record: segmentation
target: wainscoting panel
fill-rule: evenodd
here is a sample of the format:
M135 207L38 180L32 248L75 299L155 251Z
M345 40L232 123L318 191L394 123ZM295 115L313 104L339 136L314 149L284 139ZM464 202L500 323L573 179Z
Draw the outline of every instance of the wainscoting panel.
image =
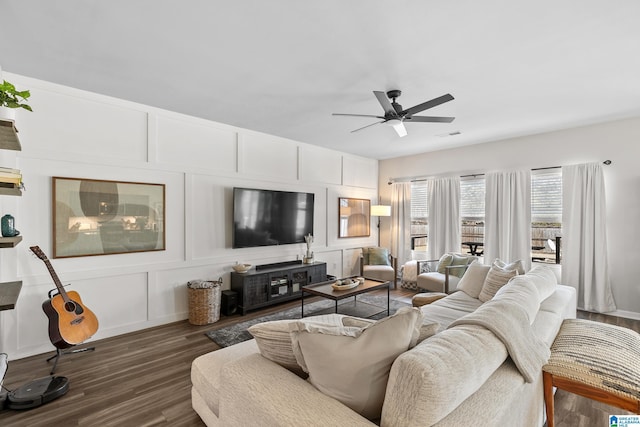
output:
M320 182L339 185L341 183L342 161L342 156L339 152L305 144L300 144L300 178L303 181Z
M343 185L348 186L361 187L374 189L377 188L378 165L377 160L345 155L343 157Z
M29 81L32 96L28 101L35 112L21 114L18 127L24 153L36 154L46 152L48 157L63 159L68 156L75 158L81 155L98 156L104 159L121 159L130 162L134 160L146 162L147 152L147 113L123 105L98 101L89 96L78 97L70 93L65 94L35 86Z
M222 124L218 128L210 122L198 122L194 119L184 120L159 115L157 122L157 162L173 166L179 165L194 167L220 172L236 172L237 133L229 127L225 128Z
M244 174L249 175L258 176L297 181L298 161L297 146L291 141L273 136L246 131L241 133L241 157L240 161L241 167L240 171Z

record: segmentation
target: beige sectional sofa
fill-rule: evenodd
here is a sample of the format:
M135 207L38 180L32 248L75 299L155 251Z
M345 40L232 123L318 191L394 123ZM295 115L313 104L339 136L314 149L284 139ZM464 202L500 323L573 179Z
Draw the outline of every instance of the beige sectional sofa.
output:
M254 339L198 357L192 364L192 406L208 426L347 426L457 426L464 425L487 426L503 425L522 426L542 426L544 421L544 406L540 365L531 364L531 352L544 357L565 318L574 318L576 314L576 296L574 288L558 285L555 275L546 267L540 267L510 280L508 285L495 289L495 296L485 303L478 298L484 289L483 301L487 299L485 286L494 270L474 262L458 285L459 291L419 309L422 315L422 326L439 332L393 358L379 419L369 420L336 399L320 391L308 380L262 356ZM533 352L514 349L523 339L536 346ZM491 322L493 317L499 320L498 331L487 329L483 322ZM519 325L520 330L512 328L511 323Z

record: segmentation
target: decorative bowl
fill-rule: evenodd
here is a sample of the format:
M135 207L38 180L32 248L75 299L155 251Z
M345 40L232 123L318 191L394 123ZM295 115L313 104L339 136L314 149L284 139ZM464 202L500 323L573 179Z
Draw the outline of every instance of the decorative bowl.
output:
M338 290L346 290L354 288L360 285L360 283L358 280L350 279L344 279L342 280L338 280L334 283L332 285L333 289Z
M252 265L250 264L237 264L232 266L232 268L238 273L245 273L250 269Z

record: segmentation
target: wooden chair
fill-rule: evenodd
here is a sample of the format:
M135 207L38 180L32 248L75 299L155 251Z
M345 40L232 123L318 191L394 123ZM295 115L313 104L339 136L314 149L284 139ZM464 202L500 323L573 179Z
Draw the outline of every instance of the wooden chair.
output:
M434 292L450 293L457 284L471 262L478 258L474 256L462 255L458 255L466 258L466 264L451 265L444 267L444 273L439 273L439 264L440 260L427 260L417 261L417 287L423 290ZM428 271L420 273L424 269Z
M360 266L360 276L371 279L391 282L394 286L394 289L397 289L397 258L394 257L388 252L388 265L384 264L370 264L365 262L365 258L363 254L361 254L359 262ZM363 248L364 251L369 248Z

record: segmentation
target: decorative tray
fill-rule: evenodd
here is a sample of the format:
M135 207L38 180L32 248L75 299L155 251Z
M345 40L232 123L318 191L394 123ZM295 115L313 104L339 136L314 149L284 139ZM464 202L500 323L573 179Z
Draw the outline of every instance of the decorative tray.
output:
M338 290L346 290L354 288L360 285L360 281L356 281L348 284L337 284L342 282L338 281L332 284L333 289Z

